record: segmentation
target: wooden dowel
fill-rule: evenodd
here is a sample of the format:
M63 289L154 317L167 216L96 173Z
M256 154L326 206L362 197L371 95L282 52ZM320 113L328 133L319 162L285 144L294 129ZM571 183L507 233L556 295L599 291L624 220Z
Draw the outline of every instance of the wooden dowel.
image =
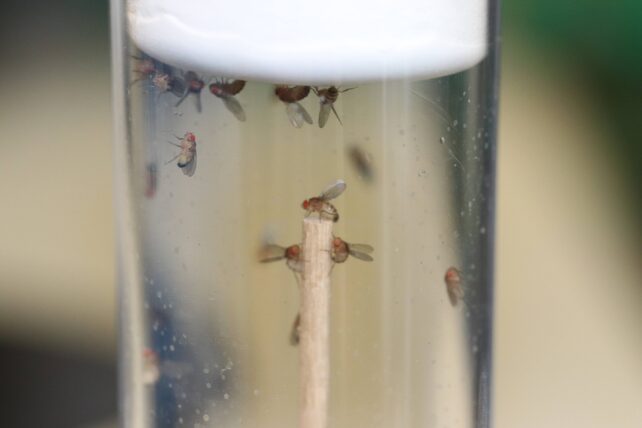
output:
M304 263L303 276L300 287L301 296L300 348L300 428L327 428L328 397L329 389L329 320L330 286L332 227L334 223L330 220L308 217L303 220L303 255Z

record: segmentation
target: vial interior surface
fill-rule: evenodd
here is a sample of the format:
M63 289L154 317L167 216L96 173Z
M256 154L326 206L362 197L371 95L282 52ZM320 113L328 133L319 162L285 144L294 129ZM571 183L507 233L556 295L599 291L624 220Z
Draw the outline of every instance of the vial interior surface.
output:
M143 349L133 349L129 358L142 358L146 413L150 426L284 427L297 425L299 404L298 353L290 338L299 303L296 273L286 256L265 264L267 245L290 246L301 243L303 202L320 194L339 179L346 182L346 190L331 201L339 216L332 233L354 247L331 271L329 425L333 427L482 427L487 420L490 344L493 162L495 115L486 80L487 60L463 72L425 81L385 80L338 88L338 97L330 107L323 103L326 86L314 88L294 105L277 98L274 83L248 81L235 95L234 79L216 79L198 70L179 70L137 51L129 62L128 106L129 162L136 238L141 276L137 292L142 296L138 311L143 326L137 333Z

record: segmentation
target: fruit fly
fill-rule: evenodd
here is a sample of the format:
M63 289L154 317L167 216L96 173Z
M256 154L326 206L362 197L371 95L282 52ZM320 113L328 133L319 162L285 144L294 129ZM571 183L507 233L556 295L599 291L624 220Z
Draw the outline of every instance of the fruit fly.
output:
M292 245L288 247L284 247L273 244L265 244L259 251L259 261L262 263L267 263L286 259L286 264L295 274L303 272L303 264L301 246L298 244Z
M372 182L374 177L374 173L373 169L370 155L357 145L353 145L348 148L348 155L351 163L361 177L368 182Z
M247 81L242 80L234 80L230 82L218 81L209 85L209 89L212 94L221 99L228 110L233 113L238 120L242 122L246 121L246 115L240 103L235 97L244 87Z
M459 270L454 267L450 267L446 272L444 278L448 295L450 302L453 307L457 305L459 300L462 300L464 296L464 292L461 286L461 276Z
M324 127L328 119L330 111L334 112L340 124L342 124L341 120L335 109L334 104L338 98L339 94L356 88L349 88L342 90L340 90L334 86L323 89L319 89L318 87L313 88L315 94L319 97L320 103L320 109L318 123L320 128Z
M205 84L194 71L189 71L184 74L185 88L184 92L180 98L175 105L177 107L186 99L189 94L195 94L196 98L196 108L199 113L202 111L201 96L201 92L205 85Z
M196 138L194 134L188 131L182 138L178 137L180 144L170 143L180 148L181 152L168 162L166 163L170 163L178 159L177 166L182 170L184 174L191 177L195 172L197 161L196 142Z
M300 285L300 280L299 275L301 275L303 271L303 262L301 245L297 244L286 247L273 244L265 244L259 251L259 261L262 263L267 263L286 259L286 265L293 271L297 285ZM297 314L290 333L290 343L295 347L299 342L299 335L300 315Z
M135 73L137 77L129 84L132 85L139 81L153 76L156 71L156 66L153 60L149 58L139 57L133 56L131 57L137 61L133 69L133 73Z
M171 90L173 85L172 79L169 74L160 72L156 72L152 77L152 84L161 92L167 92Z
M365 244L350 244L338 237L334 237L332 243L332 248L331 252L332 260L336 263L342 263L346 261L349 255L364 261L373 261L373 258L368 254L375 250L372 246Z
M340 195L345 191L347 184L342 180L340 179L331 185L318 197L314 197L304 200L301 206L307 212L306 216L314 212L319 213L319 217L332 219L333 222L338 222L339 216L337 209L330 203L327 201L334 199Z
M167 360L168 359L162 360L154 350L150 348L143 348L143 368L142 379L144 384L149 385L155 384L160 378L162 376L175 379L179 379L193 371L192 366L182 362Z
M298 128L302 127L304 123L313 124L313 121L311 117L304 107L298 102L306 97L307 97L311 89L311 86L299 86L277 85L275 89L275 94L282 102L286 103L286 112L291 124L295 127Z
M143 351L143 365L142 380L145 385L152 385L156 383L160 377L161 373L160 372L159 361L158 356L154 350L150 348L144 348Z
M159 89L159 95L166 92L171 92L177 96L181 96L185 91L185 85L182 79L176 77L164 72L155 72L152 77L151 81L155 88Z
M157 167L156 163L151 162L146 165L145 190L145 196L150 199L154 197L156 193L157 185Z
M290 343L292 346L296 346L299 344L300 340L300 313L297 313L291 329L291 331L289 339Z

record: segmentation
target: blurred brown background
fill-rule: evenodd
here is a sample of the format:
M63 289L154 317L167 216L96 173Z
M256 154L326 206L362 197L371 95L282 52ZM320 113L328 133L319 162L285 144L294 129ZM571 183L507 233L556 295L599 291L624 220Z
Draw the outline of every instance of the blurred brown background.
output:
M592 0L504 1L498 184L496 316L495 329L495 425L499 428L530 427L642 427L642 233L640 219L642 184L642 2L626 0L614 4ZM0 197L0 377L1 427L95 427L116 425L116 324L109 61L108 3L76 0L20 2L13 0L3 3L0 45L0 94Z

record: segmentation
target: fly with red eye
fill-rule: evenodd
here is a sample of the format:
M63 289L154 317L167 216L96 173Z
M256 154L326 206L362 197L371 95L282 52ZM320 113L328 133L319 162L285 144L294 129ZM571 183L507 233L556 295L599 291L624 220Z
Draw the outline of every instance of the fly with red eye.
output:
M338 237L334 237L332 243L332 251L331 255L334 263L343 263L347 260L349 255L354 257L363 261L373 261L373 258L368 254L374 251L373 247L367 244L350 244Z
M301 247L298 243L287 247L283 247L275 244L264 244L259 250L259 261L262 263L268 263L286 259L286 264L295 274L303 272L303 263Z
M335 206L328 202L328 201L336 198L344 192L347 186L344 180L339 179L328 187L321 195L304 200L301 206L307 212L306 216L314 212L318 213L320 218L325 218L330 219L334 222L337 222L339 218L339 214Z
M235 97L245 86L246 81L240 80L227 81L222 79L216 79L215 83L210 83L209 88L210 92L218 98L222 100L225 106L239 121L243 122L247 119L245 113L240 103Z
M183 137L177 137L179 140L179 144L169 143L180 148L181 150L174 158L166 163L170 163L177 159L177 165L185 175L191 177L195 172L197 161L196 142L196 138L194 134L187 131Z
M458 302L464 298L464 291L462 287L462 283L461 274L459 270L454 267L449 267L444 275L444 279L446 286L447 293L451 304L453 307L457 306Z
M183 79L185 83L185 87L184 92L180 98L174 106L177 107L191 94L195 95L196 108L199 113L202 111L201 94L202 89L204 88L205 84L195 72L191 71L188 71L184 74Z

